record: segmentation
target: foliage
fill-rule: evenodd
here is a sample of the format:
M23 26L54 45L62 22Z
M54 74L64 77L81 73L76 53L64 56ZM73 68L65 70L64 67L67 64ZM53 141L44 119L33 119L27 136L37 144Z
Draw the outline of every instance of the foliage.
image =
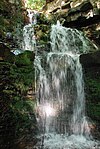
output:
M25 52L20 54L16 56L15 57L15 61L16 65L21 65L19 66L24 65L25 66L26 64L26 66L34 64L33 63L32 59L33 61L34 59L34 54L33 53L29 51L25 51Z
M86 82L88 91L89 92L90 100L92 97L92 100L96 101L94 102L99 102L100 96L100 82L99 78L97 79L87 78Z
M86 108L88 116L95 122L98 123L100 120L100 78L98 77L99 75L100 74L96 73L96 69L94 73L94 71L92 72L90 71L87 77L86 79L85 77L86 91Z
M90 102L88 104L87 102L86 108L88 116L92 119L90 120L93 120L95 124L96 122L97 126L100 122L100 103L96 103Z
M23 136L23 135L27 136L27 134L36 135L37 133L36 123L36 119L34 113L34 103L33 101L23 100L19 100L17 101L13 101L13 102L10 106L13 112L13 116L16 123L16 137Z
M27 93L30 87L33 87L34 81L34 75L33 60L33 56L30 55L33 53L25 52L25 55L24 53L20 56L18 58L18 56L14 58L15 60L13 65L13 63L5 62L1 62L0 65L1 70L0 73L0 87L1 91L0 100L1 107L0 114L1 114L0 121L0 131L2 130L1 136L2 138L1 139L5 140L5 138L8 134L9 133L9 137L7 138L11 138L10 136L12 136L18 139L19 138L24 136L25 138L32 137L37 133L36 119L35 117L34 110L35 98L34 100L30 100L27 96ZM3 137L3 132L7 135ZM5 143L6 145L7 143L7 139ZM20 63L20 58L22 59ZM23 62L26 61L27 59L27 62ZM10 142L12 141L13 143L12 139ZM19 59L19 64L18 62ZM5 129L6 127L6 131Z
M17 33L15 32L17 27L19 26L22 27L24 23L24 15L22 9L22 7L23 5L21 0L17 1L19 2L15 1L14 3L10 3L10 1L5 0L1 0L3 1L0 1L0 36L2 36L3 40L6 36L6 33L9 32L10 32L15 35Z
M27 4L29 8L31 8L36 10L40 10L43 6L45 4L45 0L28 0Z

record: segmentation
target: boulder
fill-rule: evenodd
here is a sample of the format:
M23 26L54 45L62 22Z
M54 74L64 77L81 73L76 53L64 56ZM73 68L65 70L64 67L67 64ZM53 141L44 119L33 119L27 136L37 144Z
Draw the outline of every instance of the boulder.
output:
M14 54L10 52L12 50L8 47L6 47L8 46L2 43L0 43L0 61L8 61L13 62L14 60Z
M70 8L67 14L66 13L66 17L64 17L65 19L64 26L69 27L69 26L72 27L79 28L84 27L100 22L100 15L99 10L98 8L94 8L92 4L92 2L91 4L88 0L81 3L81 4L76 7L74 7Z

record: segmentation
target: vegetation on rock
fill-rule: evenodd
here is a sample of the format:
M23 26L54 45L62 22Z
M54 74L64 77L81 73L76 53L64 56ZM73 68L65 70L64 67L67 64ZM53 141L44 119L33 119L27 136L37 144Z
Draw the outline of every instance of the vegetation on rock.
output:
M1 35L3 39L5 37L7 32L14 32L15 30L18 26L19 23L20 28L22 24L23 26L24 18L24 12L22 10L23 5L21 0L19 0L19 3L16 2L12 3L8 2L10 1L2 0L4 1L0 1L0 14L1 12L0 19L0 37Z
M20 149L19 145L22 141L24 145L25 144L24 148L28 146L28 142L33 142L32 147L36 142L36 136L35 136L38 132L37 123L35 115L35 111L34 106L36 101L33 95L34 87L34 67L33 63L34 59L34 53L29 51L25 51L25 52L15 56L11 51L13 48L18 47L17 41L20 37L21 30L25 23L27 23L26 19L27 13L23 5L22 0L17 1L1 0L0 3L0 63L0 90L1 88L0 100L0 148L5 149ZM50 41L49 37L51 24L56 23L59 18L60 22L66 26L70 27L79 28L79 23L76 27L75 24L71 24L75 18L77 23L77 13L79 18L79 19L83 21L85 13L84 13L79 10L78 11L79 7L75 8L76 14L71 7L72 1L66 1L66 5L64 5L58 8L57 4L53 5L53 0L37 0L28 0L27 6L32 9L41 10L43 5L46 3L44 7L44 15L42 12L38 17L38 23L34 26L36 39L37 41L38 53L48 52L50 45ZM91 70L85 66L84 66L86 93L86 104L87 114L98 126L98 132L100 132L99 123L100 125L100 69L99 71L100 66L98 62L98 68L95 70L96 66L91 66ZM90 39L91 41L95 41L100 47L100 19L99 22L95 23L91 25L80 28ZM100 8L97 10L97 2L99 5L99 0L91 0L93 12L97 12L96 15L100 16ZM53 9L50 13L48 19L45 13L51 4ZM27 95L30 90L32 91L31 97ZM73 0L73 5L78 2ZM43 65L45 62L45 57L43 60ZM67 15L71 14L68 12L73 12L70 16ZM58 3L63 1L57 0ZM80 25L84 25L84 23L80 23ZM90 10L86 12L88 14ZM16 144L16 147L13 145ZM85 16L85 17L89 17L89 16Z
M85 84L86 100L86 111L89 118L91 119L95 126L97 131L96 130L96 134L94 130L93 133L95 137L95 138L99 138L100 136L100 125L99 127L100 121L100 76L99 78L100 74L100 68L97 66L93 67L95 66L92 67L88 68L90 67L85 68Z
M31 99L27 97L28 90L31 88L34 90L34 72L33 63L34 57L32 52L26 51L24 51L26 52L17 56L14 56L14 63L10 63L6 61L5 62L1 62L0 65L1 70L0 73L1 78L0 79L0 83L1 93L0 98L1 108L2 106L0 113L1 113L0 122L0 139L2 142L0 143L1 145L0 147L3 148L4 143L5 145L5 147L12 147L13 144L14 146L14 142L12 145L12 140L13 138L13 143L16 139L20 142L20 138L24 137L24 141L28 139L32 140L37 133L36 118L34 112L35 98ZM6 137L10 138L8 139L6 139ZM11 136L12 138L10 141ZM6 131L5 129L6 126ZM34 138L33 141L34 143Z

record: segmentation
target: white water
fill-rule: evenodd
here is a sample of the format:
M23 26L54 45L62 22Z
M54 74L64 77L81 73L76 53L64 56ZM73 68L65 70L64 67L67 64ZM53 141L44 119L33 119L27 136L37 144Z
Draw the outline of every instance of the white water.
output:
M85 115L85 107L84 86L83 75L82 71L82 67L79 60L80 53L87 52L89 43L81 33L76 30L73 30L69 28L65 28L61 26L58 21L58 24L52 26L51 37L51 47L52 51L47 54L47 58L45 61L45 65L43 65L39 56L36 56L35 63L37 69L37 73L39 76L38 85L38 93L39 91L37 106L38 121L38 125L40 129L41 135L40 134L41 141L35 148L40 149L42 144L44 149L99 149L98 144L94 141L92 139L89 126L87 119Z
M52 133L48 133L50 134L45 134L44 137L44 144L43 149L99 149L99 146L98 148L97 143L93 143L95 142L91 140L88 140L83 136L80 137L80 136L73 135L69 136L56 134ZM39 146L35 147L35 149L39 149L37 148L41 149L38 147Z
M24 25L23 32L23 38L22 49L24 50L35 51L36 43L34 32L34 26L37 22L36 17L36 12L32 12L31 10L28 10L29 24L28 23L25 27Z

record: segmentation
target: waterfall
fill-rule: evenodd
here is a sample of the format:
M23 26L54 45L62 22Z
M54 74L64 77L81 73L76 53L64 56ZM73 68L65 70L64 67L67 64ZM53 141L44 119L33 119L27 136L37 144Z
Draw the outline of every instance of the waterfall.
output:
M34 51L36 46L36 42L34 32L34 26L37 22L37 21L36 17L37 19L37 13L35 11L27 10L29 19L29 24L25 25L23 29L23 38L22 49L25 50Z
M96 145L95 141L90 140L92 139L88 122L85 113L85 106L84 85L82 67L80 63L80 55L82 52L85 53L89 50L89 42L82 33L75 29L66 28L61 26L59 22L57 24L52 26L51 35L51 51L46 55L45 64L42 63L42 56L36 56L35 62L36 72L38 77L37 86L38 95L37 100L37 111L38 127L39 125L41 135L40 136L42 144L44 149L92 149L92 148L96 149ZM41 144L37 144L36 148L40 148Z

